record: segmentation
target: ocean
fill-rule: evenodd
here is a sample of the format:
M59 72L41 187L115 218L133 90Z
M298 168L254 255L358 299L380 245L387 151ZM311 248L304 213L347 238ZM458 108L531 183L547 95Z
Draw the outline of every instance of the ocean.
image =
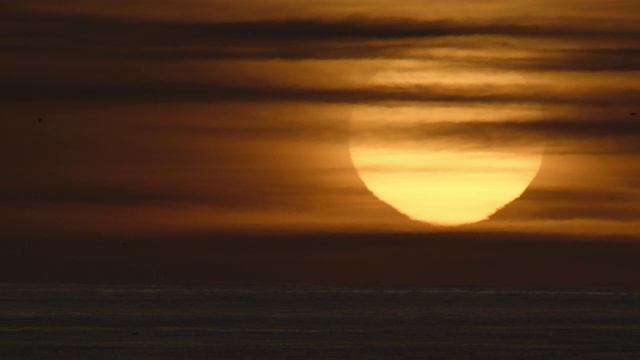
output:
M448 288L393 286L271 285L210 286L21 285L0 285L0 359L389 359L640 359L640 289L610 288L534 288L464 287Z

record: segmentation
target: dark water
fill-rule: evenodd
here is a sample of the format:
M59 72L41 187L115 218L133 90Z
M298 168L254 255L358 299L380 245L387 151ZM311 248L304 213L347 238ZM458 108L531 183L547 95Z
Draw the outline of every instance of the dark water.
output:
M640 359L640 289L451 288L304 286L141 287L109 286L28 286L0 285L0 359L440 359Z

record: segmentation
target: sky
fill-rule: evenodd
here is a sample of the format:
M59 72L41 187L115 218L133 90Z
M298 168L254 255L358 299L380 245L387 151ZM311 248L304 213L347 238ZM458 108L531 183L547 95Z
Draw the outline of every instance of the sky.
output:
M3 281L50 281L375 282L445 284L522 283L639 284L629 273L640 270L629 254L640 255L640 116L640 9L638 0L580 0L402 1L184 0L89 1L5 0L0 7L0 166L0 234ZM352 162L353 145L363 129L369 137L453 149L461 156L487 150L517 154L526 149L541 156L541 165L523 194L481 222L455 227L440 227L411 219L384 201L367 186L363 166ZM389 125L356 127L364 113L399 121ZM446 214L464 210L464 205L439 207Z

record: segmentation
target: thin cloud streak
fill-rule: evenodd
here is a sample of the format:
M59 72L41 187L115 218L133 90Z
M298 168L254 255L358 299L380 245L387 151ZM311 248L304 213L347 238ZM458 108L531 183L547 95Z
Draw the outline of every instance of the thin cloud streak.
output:
M490 147L495 146L510 148L519 144L523 146L532 143L562 141L567 142L604 139L614 137L620 142L622 138L631 137L635 138L640 136L640 122L632 120L615 120L607 121L561 120L546 119L542 120L485 122L436 122L417 123L406 125L396 125L388 124L377 127L373 124L365 129L354 133L359 138L368 138L382 142L389 141L420 141L444 143L454 147L461 145L472 147ZM640 144L634 150L640 152ZM603 153L606 149L597 149Z
M172 126L163 130L191 137L207 137L213 139L240 139L282 142L293 141L332 143L345 141L351 136L361 139L370 139L381 144L399 142L413 142L453 148L477 149L488 148L509 150L515 147L538 146L546 143L550 153L565 153L571 149L575 152L597 155L626 154L640 154L640 145L636 146L640 133L640 123L633 120L608 120L562 119L556 120L548 118L541 120L486 122L458 122L436 121L403 125L373 125L361 130L350 130L335 125L319 123L302 123L297 126L273 126L261 122L247 123L241 126L231 124L224 126L207 125L195 126ZM583 148L594 141L601 145L596 149Z
M436 38L450 38L452 45L460 38L474 36L485 37L484 41L497 36L517 39L537 38L607 44L617 42L638 40L638 29L628 24L604 23L566 22L551 22L547 20L540 23L510 23L503 18L481 23L445 20L421 20L415 19L350 17L342 19L325 19L317 18L231 22L189 23L81 15L55 15L32 13L17 13L1 16L5 28L1 50L8 53L39 54L47 53L59 55L65 53L76 56L99 56L145 58L151 60L249 58L360 58L393 57L387 46L395 46L397 56L402 56L402 49L410 50L413 46L400 41ZM28 39L18 43L14 39Z
M0 15L0 20L7 24L35 25L42 30L35 33L49 33L51 37L55 35L64 35L70 42L83 41L96 35L110 35L108 44L115 44L119 36L130 33L130 42L145 42L143 35L146 35L149 42L165 42L169 44L179 44L182 40L201 43L210 39L237 39L262 40L277 39L278 41L295 40L374 39L405 39L425 37L485 35L527 36L555 38L577 38L610 37L618 39L638 39L637 25L619 24L614 21L602 21L598 24L585 24L585 19L572 22L568 19L558 22L545 21L538 23L510 23L501 18L483 22L474 21L426 20L403 18L371 18L356 16L339 19L317 19L311 18L276 20L221 22L204 23L200 22L188 23L91 16L56 15L32 13L20 13ZM84 34L75 32L82 29L91 31ZM15 34L20 34L20 29L14 29Z
M37 101L111 101L160 102L185 102L196 101L219 102L237 101L244 102L266 102L277 101L344 104L373 103L401 101L406 102L459 103L483 104L518 103L543 104L547 105L622 106L632 107L637 105L640 89L630 89L611 90L604 94L597 90L587 90L581 93L558 92L548 88L536 87L521 93L514 93L511 89L483 86L455 87L427 86L395 87L391 86L374 88L370 87L352 88L316 88L269 86L241 86L210 84L186 83L112 84L105 84L100 86L80 84L52 84L6 80L0 94L2 102Z

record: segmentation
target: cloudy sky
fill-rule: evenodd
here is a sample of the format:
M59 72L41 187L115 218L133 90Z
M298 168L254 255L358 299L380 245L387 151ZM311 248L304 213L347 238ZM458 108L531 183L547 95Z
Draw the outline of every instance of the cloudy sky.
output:
M45 266L53 272L50 279L73 280L79 269L88 269L85 280L133 279L161 280L172 276L157 269L171 265L182 281L197 272L202 280L239 280L449 282L544 282L565 273L567 282L587 282L599 273L599 282L617 283L632 267L628 254L640 254L640 115L640 3L635 0L386 1L284 0L87 1L5 0L0 7L0 138L0 212L0 234L4 240L5 279L42 280ZM411 139L412 143L446 146L462 153L486 149L515 152L527 147L543 154L539 171L523 195L480 223L445 229L412 220L367 189L349 153L355 136L352 122L367 111L390 119L430 117L426 123L412 121L364 129L379 139ZM43 263L20 275L14 275L24 263ZM387 278L376 270L382 266L400 269ZM440 275L450 265L460 270L450 275ZM523 277L499 275L514 269ZM198 266L185 270L189 258ZM539 264L542 256L550 267Z

